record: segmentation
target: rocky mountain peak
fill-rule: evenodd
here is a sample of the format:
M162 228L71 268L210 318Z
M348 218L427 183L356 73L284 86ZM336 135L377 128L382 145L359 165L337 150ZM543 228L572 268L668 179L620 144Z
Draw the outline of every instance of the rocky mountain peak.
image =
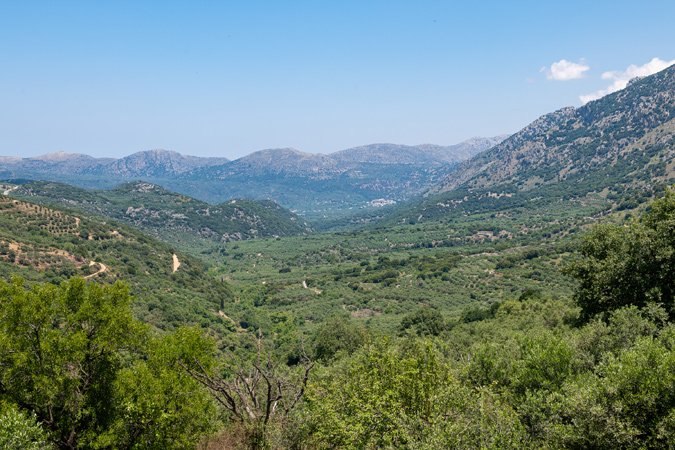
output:
M429 194L441 193L462 186L473 189L489 187L509 182L525 190L544 184L556 183L588 173L597 173L601 170L614 170L612 177L624 166L628 153L642 156L653 154L664 160L672 157L672 153L662 152L659 147L672 138L672 129L675 118L675 65L653 75L636 80L624 89L588 103L578 109L567 107L543 116L492 149L464 162L441 183L431 190ZM631 156L630 160L636 164L640 158Z

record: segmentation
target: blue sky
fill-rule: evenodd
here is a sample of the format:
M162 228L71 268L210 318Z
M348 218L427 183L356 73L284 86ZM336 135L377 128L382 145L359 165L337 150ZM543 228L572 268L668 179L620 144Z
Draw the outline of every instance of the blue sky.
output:
M394 1L156 1L27 1L3 2L0 6L0 156L25 156L61 151L116 157L158 147L199 156L223 156L233 159L264 148L293 147L301 151L327 153L355 146L381 142L450 145L472 137L515 132L543 114L567 106L577 106L628 76L675 60L675 1L512 1L508 2Z

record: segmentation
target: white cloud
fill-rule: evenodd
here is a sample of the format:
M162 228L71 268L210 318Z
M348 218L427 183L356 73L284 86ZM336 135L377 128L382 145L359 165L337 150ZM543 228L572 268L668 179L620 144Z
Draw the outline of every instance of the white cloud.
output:
M581 95L579 98L584 104L625 88L630 80L636 77L642 77L651 75L660 71L674 64L675 60L671 61L664 61L659 58L654 58L649 62L641 66L631 65L624 71L612 71L603 73L601 77L604 80L614 80L606 89L602 89L587 95Z
M564 59L552 64L550 68L544 67L540 71L546 73L547 79L551 80L564 81L583 78L585 72L589 70L589 67L582 58L579 63L570 62Z

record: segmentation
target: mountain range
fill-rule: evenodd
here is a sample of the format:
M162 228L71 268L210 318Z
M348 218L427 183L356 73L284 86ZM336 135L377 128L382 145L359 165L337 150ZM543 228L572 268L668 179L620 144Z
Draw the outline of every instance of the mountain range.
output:
M135 153L131 155L120 159L110 158L96 158L83 154L63 152L54 152L35 157L26 158L10 157L0 157L0 171L14 172L22 176L50 175L89 176L115 176L123 178L156 177L167 177L176 176L204 166L223 164L228 162L228 158L208 158L183 155L177 152L157 149Z
M534 201L577 201L590 195L605 201L611 207L626 207L626 203L644 197L643 193L673 183L675 175L675 66L653 75L635 80L624 89L576 108L570 107L546 114L513 135L490 138L476 138L455 146L374 144L345 150L326 155L301 152L293 148L263 150L232 161L215 158L197 158L159 150L139 153L118 160L59 153L33 158L0 157L0 178L37 178L54 179L89 188L120 184L132 177L215 205L236 198L271 199L308 219L323 219L367 209L376 213L357 214L346 222L361 223L388 216L390 220L414 222L448 215L530 204Z
M474 138L454 146L377 144L353 148L325 155L300 152L291 148L262 150L233 161L222 158L205 158L182 155L173 151L157 150L139 152L120 159L91 157L87 155L58 152L31 158L0 157L0 178L7 180L18 179L58 181L89 189L109 189L126 182L140 179L214 204L237 198L270 199L309 218L317 218L358 209L405 201L425 191L451 172L457 163L502 141L506 135L490 138Z

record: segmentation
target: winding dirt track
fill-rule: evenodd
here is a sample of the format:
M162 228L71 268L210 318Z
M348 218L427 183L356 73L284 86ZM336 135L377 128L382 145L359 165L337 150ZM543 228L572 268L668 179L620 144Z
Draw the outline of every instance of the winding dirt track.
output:
M108 270L108 267L102 263L98 262L91 261L89 264L91 266L98 264L100 267L98 271L94 273L84 277L84 279L87 279L95 276Z
M16 189L20 186L15 186L9 189L4 191L3 194L3 195L8 196L11 191Z

